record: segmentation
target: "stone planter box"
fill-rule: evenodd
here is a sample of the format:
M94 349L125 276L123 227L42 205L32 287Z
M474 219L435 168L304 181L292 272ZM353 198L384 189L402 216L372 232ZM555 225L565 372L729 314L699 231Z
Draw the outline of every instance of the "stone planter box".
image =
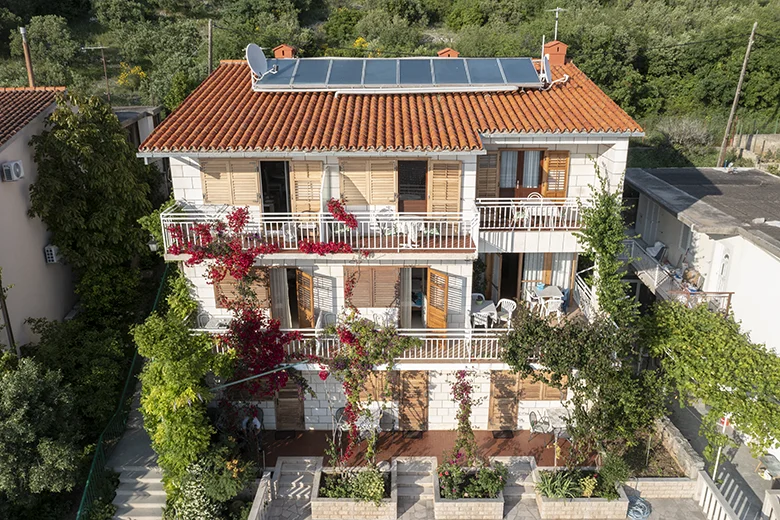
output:
M504 497L503 492L499 492L498 497L491 499L446 499L441 497L440 483L435 465L432 474L433 480L434 502L433 500L435 520L502 520L504 516Z
M318 496L323 473L335 473L334 468L321 468L315 471L311 497L311 520L397 520L397 475L396 462L392 461L389 469L380 466L380 470L390 472L390 498L384 498L378 506L372 502L357 501L350 498L327 498ZM362 468L354 468L355 471L362 471Z
M622 520L626 518L629 504L628 498L622 486L616 486L620 498L613 500L602 498L580 498L568 499L543 497L536 489L536 501L541 520L586 520L590 519L607 520ZM537 481L537 470L534 470L534 481Z
M698 480L694 480L687 477L640 477L631 479L625 483L627 494L637 494L644 498L669 498L690 499L694 498L697 487Z

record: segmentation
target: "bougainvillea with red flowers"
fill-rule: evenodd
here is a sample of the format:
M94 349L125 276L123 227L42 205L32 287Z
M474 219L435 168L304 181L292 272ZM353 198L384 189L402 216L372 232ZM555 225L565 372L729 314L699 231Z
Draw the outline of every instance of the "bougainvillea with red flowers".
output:
M336 220L343 223L350 229L355 229L359 226L356 217L345 209L343 201L333 198L328 201L327 206L328 210L334 218Z

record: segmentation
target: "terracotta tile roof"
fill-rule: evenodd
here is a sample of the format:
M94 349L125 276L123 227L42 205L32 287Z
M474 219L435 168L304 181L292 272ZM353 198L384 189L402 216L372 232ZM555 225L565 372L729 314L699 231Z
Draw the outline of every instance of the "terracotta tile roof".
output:
M58 92L63 92L66 87L37 87L31 88L27 87L11 88L0 88L0 146L7 142L10 138L24 127L53 103Z
M255 92L251 89L249 67L242 61L223 61L219 67L162 123L139 148L143 152L280 151L456 151L482 149L479 133L511 132L530 133L549 133L642 132L641 127L579 70L571 63L552 68L554 79L568 74L571 79L546 91L383 94L337 95L333 92Z

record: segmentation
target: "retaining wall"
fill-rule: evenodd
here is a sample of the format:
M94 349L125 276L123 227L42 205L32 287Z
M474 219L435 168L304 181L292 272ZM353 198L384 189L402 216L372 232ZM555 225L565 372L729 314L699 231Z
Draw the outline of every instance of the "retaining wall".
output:
M391 494L390 498L383 499L379 505L372 502L358 501L348 498L340 499L319 497L319 490L323 472L328 473L334 472L332 468L325 468L319 469L315 472L310 504L312 520L352 520L356 519L367 520L396 520L398 515L397 506L397 469L396 461L392 460L389 471L391 476ZM360 467L355 471L363 471Z

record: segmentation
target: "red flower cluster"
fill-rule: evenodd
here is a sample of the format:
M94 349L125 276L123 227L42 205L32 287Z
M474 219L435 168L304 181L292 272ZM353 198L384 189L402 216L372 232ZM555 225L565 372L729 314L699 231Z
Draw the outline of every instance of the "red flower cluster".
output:
M324 242L317 242L306 240L301 240L298 244L298 251L309 254L317 254L321 256L324 256L328 254L345 253L351 254L355 252L351 246L347 243L338 241Z
M332 197L327 204L328 209L334 219L343 223L350 229L355 229L358 227L358 223L354 215L346 210L343 204L343 202Z

